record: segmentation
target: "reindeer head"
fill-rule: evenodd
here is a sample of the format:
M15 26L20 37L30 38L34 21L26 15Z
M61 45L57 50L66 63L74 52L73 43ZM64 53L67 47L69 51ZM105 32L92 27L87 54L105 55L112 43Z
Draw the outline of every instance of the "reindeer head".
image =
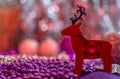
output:
M70 20L72 21L72 25L66 28L62 31L62 35L75 35L82 32L80 32L79 28L80 28L81 25L81 22L78 22L79 20L82 21L83 20L83 16L86 16L86 13L85 13L85 8L81 6L78 5L77 6L79 9L76 11L76 13L74 14L75 18L70 18ZM77 22L78 22L78 23ZM77 23L77 24L76 24Z

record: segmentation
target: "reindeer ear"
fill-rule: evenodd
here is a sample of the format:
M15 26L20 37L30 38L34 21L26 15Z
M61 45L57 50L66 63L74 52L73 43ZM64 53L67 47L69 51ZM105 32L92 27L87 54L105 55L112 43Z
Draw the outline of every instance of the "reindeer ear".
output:
M80 27L82 23L80 22L76 24L76 27Z

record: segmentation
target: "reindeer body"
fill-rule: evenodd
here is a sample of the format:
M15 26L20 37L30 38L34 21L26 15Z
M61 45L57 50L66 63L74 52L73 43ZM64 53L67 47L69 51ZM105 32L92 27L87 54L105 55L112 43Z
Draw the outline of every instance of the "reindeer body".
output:
M75 24L70 26L62 31L62 34L65 35L69 35L71 37L71 41L73 50L74 51L76 56L75 67L75 73L79 75L80 77L82 70L82 66L84 58L85 59L92 59L101 58L103 60L104 66L104 70L107 72L111 72L111 67L112 63L111 58L111 49L112 47L110 43L106 41L98 40L89 40L85 39L81 32L79 28L80 28L81 24L81 22L77 23L79 24Z

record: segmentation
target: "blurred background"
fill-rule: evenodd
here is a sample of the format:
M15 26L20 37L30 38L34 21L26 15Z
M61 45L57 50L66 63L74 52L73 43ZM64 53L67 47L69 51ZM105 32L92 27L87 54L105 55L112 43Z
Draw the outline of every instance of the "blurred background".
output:
M70 58L74 58L74 53L72 50L70 42L70 38L61 35L61 30L70 25L71 25L70 17L73 17L77 9L77 5L81 5L86 8L87 17L86 18L83 22L81 29L82 32L85 38L89 39L105 40L110 42L113 46L112 53L112 57L115 58L120 57L120 15L119 17L120 11L120 4L119 0L0 0L0 54L5 55L12 55L25 54L30 55L51 56L57 57L58 56L60 57L65 56Z

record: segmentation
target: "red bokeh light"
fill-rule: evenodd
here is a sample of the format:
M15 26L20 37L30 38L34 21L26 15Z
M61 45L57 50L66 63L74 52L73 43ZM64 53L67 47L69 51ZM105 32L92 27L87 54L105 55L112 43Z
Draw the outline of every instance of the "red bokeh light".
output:
M100 8L98 11L100 15L104 15L105 13L104 9Z

